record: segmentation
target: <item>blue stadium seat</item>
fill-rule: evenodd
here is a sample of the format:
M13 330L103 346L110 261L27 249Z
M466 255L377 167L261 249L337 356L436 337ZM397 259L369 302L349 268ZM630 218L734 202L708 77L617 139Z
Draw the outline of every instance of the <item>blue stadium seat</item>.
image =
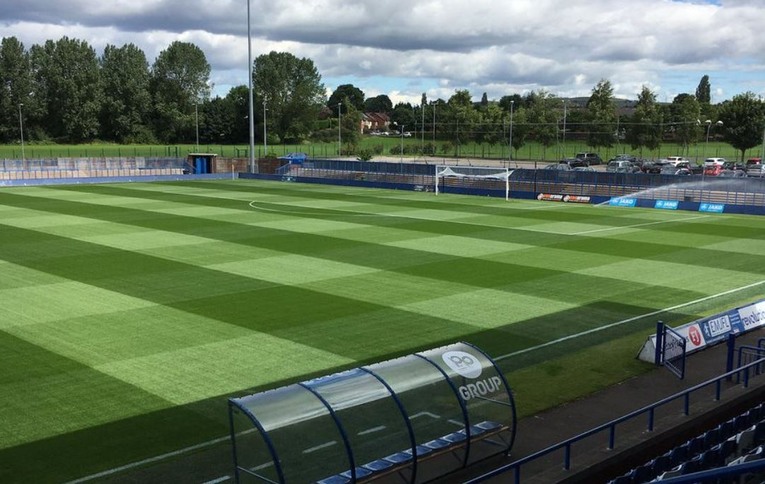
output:
M486 431L491 431L500 429L503 426L500 423L491 421L484 421L476 424L475 425L480 428Z
M721 436L719 428L714 428L709 430L703 434L703 447L707 450L721 442Z
M688 443L676 447L671 450L669 454L670 460L670 466L674 467L678 466L684 462L689 458L689 447Z
M441 438L451 444L455 444L466 440L466 435L463 430L446 435Z
M765 420L762 420L755 424L754 439L754 445L760 445L765 443Z
M696 455L688 461L681 465L681 471L682 475L690 474L698 471L702 470L701 461L702 455Z
M384 459L378 459L363 465L362 467L372 472L373 473L382 471L388 469L393 466L393 463Z
M705 470L710 469L724 465L724 459L722 455L722 444L717 444L701 454L701 468Z
M689 447L689 456L693 457L694 456L699 454L706 449L705 444L705 434L695 437L688 441Z
M412 456L411 452L407 453L408 452L398 452L383 458L384 460L389 462L394 465L402 464L408 461L412 460Z
M345 484L350 482L350 478L345 477L341 475L336 475L317 481L317 484Z
M417 445L416 449L418 457L419 456L423 456L428 454L432 452L434 448L427 447L423 445ZM402 452L408 454L412 457L412 452L411 448L406 450Z
M440 450L448 447L452 444L450 442L442 438L438 438L425 443L422 445L433 450Z
M742 457L741 462L751 462L751 461L765 458L765 446L760 446L752 450Z
M745 453L754 447L754 441L755 426L750 427L740 432L737 436L737 448L740 453Z
M681 464L667 471L666 471L659 476L659 480L663 480L675 477L681 476L683 473L683 465Z
M356 478L363 478L368 476L373 473L369 470L362 467L356 467L355 471L356 473ZM350 479L352 478L352 474L351 470L347 470L347 471L340 473L340 476Z
M654 472L657 476L671 468L671 459L669 453L667 453L658 457L652 461L652 466Z

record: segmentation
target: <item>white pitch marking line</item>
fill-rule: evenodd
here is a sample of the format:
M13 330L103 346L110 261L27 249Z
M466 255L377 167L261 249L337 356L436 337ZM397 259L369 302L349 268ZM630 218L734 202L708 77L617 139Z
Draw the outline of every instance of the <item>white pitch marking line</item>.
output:
M336 444L336 441L331 441L326 443L303 450L302 453L305 454L311 453L325 448L330 447Z
M362 436L360 435L365 435L377 432L384 430L387 426L377 426L379 427L375 427L365 430L361 431L356 435Z
M71 481L65 484L77 484L112 475L122 471L142 466L148 464L184 454L230 440L230 436L226 436L188 447L171 452L149 458L136 462L113 468L108 470Z
M765 284L765 279L751 284L694 300L659 310L629 318L599 327L553 340L545 343L507 354L495 358L496 361L523 354L587 335L618 326L644 318L654 316L666 312L671 311L733 293Z
M630 225L607 227L575 232L562 232L550 230L536 229L529 227L502 226L490 224L477 224L474 222L465 222L457 220L444 220L441 222L459 224L478 225L489 228L494 228L542 233L554 235L573 236L623 229L627 229L660 224L686 221L700 219L708 217L710 215L701 215L676 219L648 222ZM411 215L401 214L379 213L370 214L347 211L339 208L329 209L344 213L342 215L365 217L383 217L402 218L415 220L426 219L423 217L415 217ZM296 211L281 209L275 209L258 206L256 201L252 201L247 204L253 209L264 212L279 213L289 215L300 215L313 216L318 214L318 212Z
M202 484L216 484L227 481L231 479L231 476L224 476L208 481L207 481Z
M698 216L694 216L676 219L656 221L636 224L623 226L615 226L603 228L582 231L569 233L567 234L574 236L607 231L647 226L668 223L679 222L700 219L709 217L709 215L700 215Z

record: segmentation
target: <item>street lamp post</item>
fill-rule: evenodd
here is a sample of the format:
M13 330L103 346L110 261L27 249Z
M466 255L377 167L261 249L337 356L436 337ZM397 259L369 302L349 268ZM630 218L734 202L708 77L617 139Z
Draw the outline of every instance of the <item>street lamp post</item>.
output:
M510 113L510 117L509 140L509 161L512 161L512 157L513 129L513 122L514 104L514 100L511 100Z
M563 102L564 111L563 118L563 131L562 135L563 147L563 158L567 157L566 156L566 131L567 111L567 107L565 99Z
M400 151L400 160L402 164L403 162L403 153L404 151L403 146L404 130L405 126L401 124L400 129L400 138L401 142Z
M267 98L264 94L263 103L263 130L264 156L268 156L267 145L267 113L266 115L267 109Z
M23 121L22 111L23 103L18 103L19 115L20 134L21 150L21 159L23 165L25 159L24 144Z
M338 106L338 157L342 156L342 145L341 124L341 113L342 103L338 103L337 108Z
M706 134L706 138L704 150L704 157L706 160L706 154L708 146L711 128L713 124L712 121L708 119L705 122L707 126ZM722 126L723 122L719 119L714 125L718 126Z
M432 105L433 107L433 114L432 135L432 140L434 153L432 154L435 154L435 150L436 128L436 109L437 103L434 101Z
M199 153L199 126L198 105L198 95L195 101L195 123L196 139L196 143L195 148L197 153Z

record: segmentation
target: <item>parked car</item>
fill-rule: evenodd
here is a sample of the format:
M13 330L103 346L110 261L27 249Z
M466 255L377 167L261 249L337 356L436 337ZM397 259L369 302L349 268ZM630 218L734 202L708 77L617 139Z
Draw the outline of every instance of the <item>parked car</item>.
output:
M752 177L761 177L765 176L765 165L762 164L761 158L751 158L746 161L745 166L745 171L747 176Z
M570 171L573 169L572 168L569 164L562 162L558 163L552 163L546 166L545 169L549 170L564 171Z
M692 175L690 170L686 165L685 167L681 166L675 166L670 163L667 163L662 166L660 170L660 174L665 175Z
M607 172L622 173L634 173L640 171L640 167L635 164L634 162L625 160L612 160L607 164L606 169Z
M603 163L602 158L596 153L582 152L575 154L575 158L584 160L588 162L588 165L598 165Z
M714 165L718 165L721 166L728 161L724 158L706 158L704 162L704 166L706 167Z
M663 160L664 161L674 166L676 166L681 163L688 163L690 166L690 160L684 157L678 156L670 156Z
M718 176L721 177L743 177L747 176L747 172L745 170L731 169L722 169Z
M567 158L560 161L559 164L566 164L572 168L581 167L588 167L589 163L587 160L578 158Z
M703 174L705 176L719 176L723 169L723 164L710 164L708 165L705 163Z

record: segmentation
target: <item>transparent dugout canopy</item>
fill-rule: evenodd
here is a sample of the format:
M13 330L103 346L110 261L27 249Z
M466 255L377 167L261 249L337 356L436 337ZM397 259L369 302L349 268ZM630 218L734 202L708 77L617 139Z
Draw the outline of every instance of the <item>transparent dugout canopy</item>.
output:
M515 438L516 412L511 391L503 375L491 358L475 346L462 342L258 393L229 400L229 415L236 478L238 482L252 482L340 484L386 477L386 482L421 482L433 479L499 453L509 454Z

